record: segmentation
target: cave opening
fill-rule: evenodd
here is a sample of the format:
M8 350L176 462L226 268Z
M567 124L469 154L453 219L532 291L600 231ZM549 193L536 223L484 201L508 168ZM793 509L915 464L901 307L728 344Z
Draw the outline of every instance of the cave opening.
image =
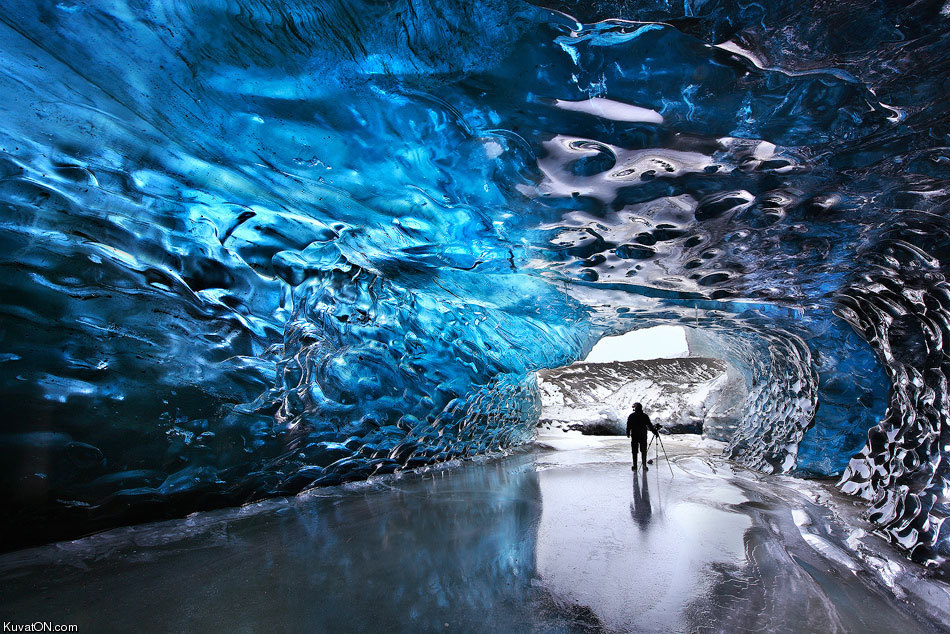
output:
M626 419L634 403L639 402L655 424L662 424L667 433L711 434L716 440L728 440L729 431L734 430L741 415L741 407L748 392L742 373L720 359L700 355L695 349L703 349L692 335L692 330L675 324L634 330L620 335L607 335L598 340L583 360L562 367L539 372L539 388L541 395L539 430L576 431L586 435L624 435ZM688 343L694 341L692 351Z

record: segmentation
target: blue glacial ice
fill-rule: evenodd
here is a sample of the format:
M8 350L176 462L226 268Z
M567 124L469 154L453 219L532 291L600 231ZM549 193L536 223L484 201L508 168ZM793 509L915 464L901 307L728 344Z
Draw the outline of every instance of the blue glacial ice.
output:
M0 17L0 207L2 211L0 369L5 417L0 439L7 547L142 519L176 515L511 447L531 440L540 407L535 372L579 360L600 337L664 323L678 323L750 388L737 423L705 430L727 443L730 457L764 471L839 477L842 490L865 498L878 529L918 561L935 562L950 546L943 520L948 511L950 297L947 208L947 18L937 5L700 2L564 2L548 8L514 0L278 3L259 0L5 2Z

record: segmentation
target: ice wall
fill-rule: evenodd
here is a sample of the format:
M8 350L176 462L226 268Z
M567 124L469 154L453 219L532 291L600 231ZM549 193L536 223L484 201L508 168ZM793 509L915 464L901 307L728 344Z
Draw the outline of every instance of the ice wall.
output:
M279 3L262 1L80 2L5 3L0 14L0 152L1 378L6 418L0 436L7 545L58 537L106 525L227 504L526 442L538 412L534 372L581 359L598 337L670 322L701 330L749 393L739 424L719 430L736 458L763 470L842 475L842 489L867 497L879 528L923 561L949 544L940 531L947 509L947 326L946 137L947 19L937 5L687 2L674 7L646 2L564 2L544 8L513 0Z

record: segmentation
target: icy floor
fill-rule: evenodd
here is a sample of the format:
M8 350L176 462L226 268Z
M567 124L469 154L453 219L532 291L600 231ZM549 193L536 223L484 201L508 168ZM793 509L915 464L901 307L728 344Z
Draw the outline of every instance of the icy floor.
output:
M80 632L125 631L369 631L898 632L941 631L950 620L950 589L864 531L859 507L824 484L762 475L732 467L697 437L664 438L675 476L663 461L642 477L629 471L629 445L622 439L558 433L519 455L382 479L224 511L197 514L186 519L120 529L79 540L0 556L0 622L76 623Z

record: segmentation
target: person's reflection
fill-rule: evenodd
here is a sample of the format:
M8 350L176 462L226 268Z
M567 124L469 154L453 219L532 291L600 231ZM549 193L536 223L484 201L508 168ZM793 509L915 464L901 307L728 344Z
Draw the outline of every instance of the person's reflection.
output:
M647 475L647 471L642 471L640 484L638 485L636 474L634 475L633 482L633 501L631 505L631 517L641 530L645 530L648 526L651 520L652 512Z

